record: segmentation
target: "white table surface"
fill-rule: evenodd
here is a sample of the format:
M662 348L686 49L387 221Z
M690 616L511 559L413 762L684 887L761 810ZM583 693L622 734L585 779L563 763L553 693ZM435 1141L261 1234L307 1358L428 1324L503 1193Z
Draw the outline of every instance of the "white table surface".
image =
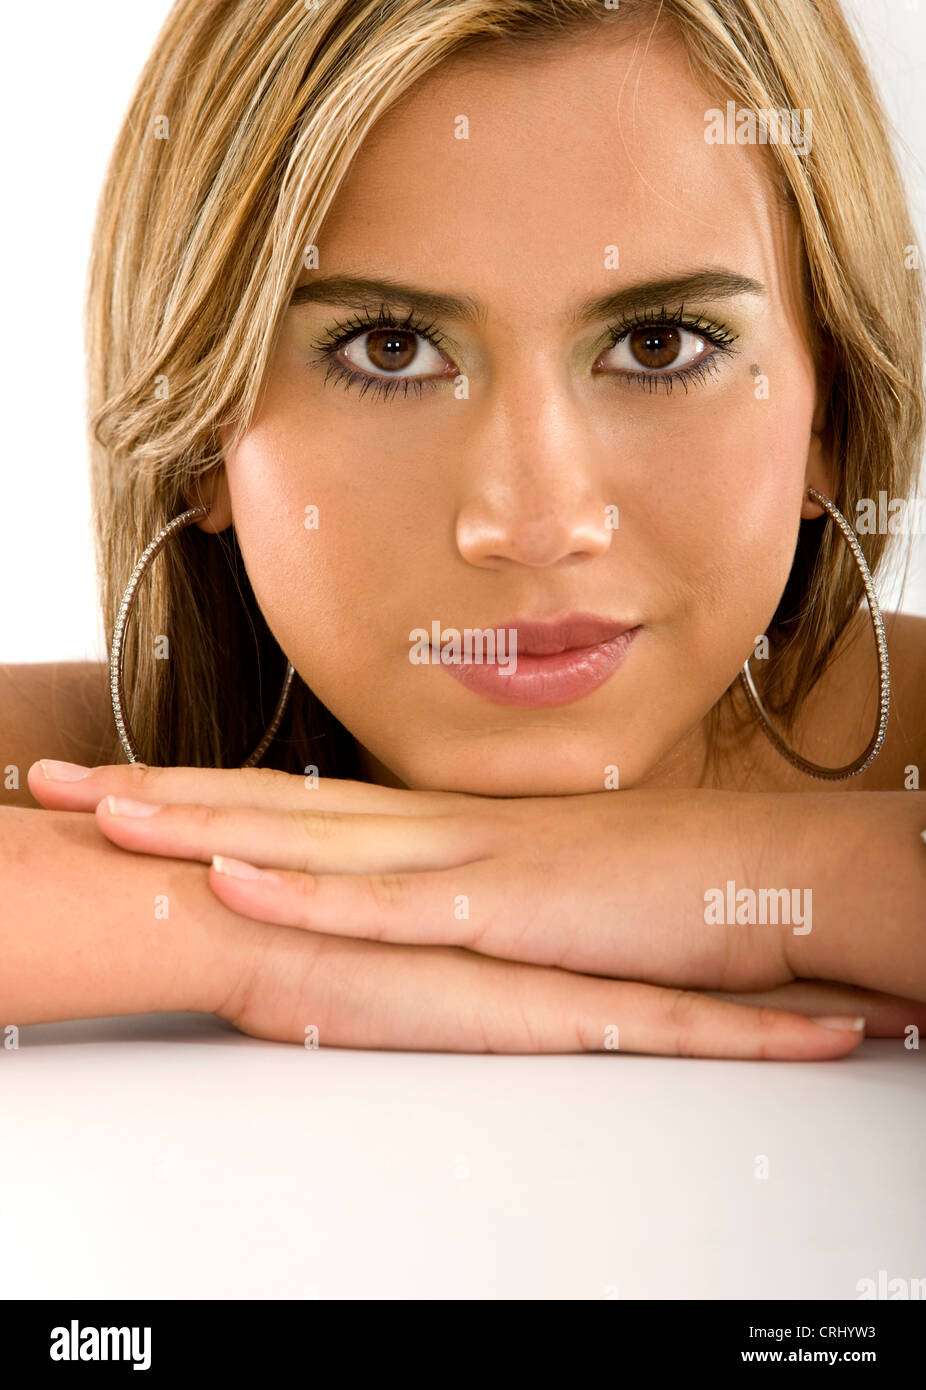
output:
M856 1299L859 1279L925 1276L926 1049L905 1051L902 1040L866 1040L854 1056L830 1063L712 1061L623 1055L495 1056L317 1049L250 1039L207 1014L165 1014L23 1027L18 1050L0 1050L0 1294L3 1298L488 1299ZM755 1176L759 1155L768 1159L768 1178Z

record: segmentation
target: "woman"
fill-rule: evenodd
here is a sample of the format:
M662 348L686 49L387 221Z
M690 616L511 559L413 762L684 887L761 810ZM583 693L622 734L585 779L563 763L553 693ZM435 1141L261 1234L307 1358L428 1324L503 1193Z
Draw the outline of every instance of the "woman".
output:
M3 944L10 967L0 1004L14 1022L172 1007L212 1010L259 1037L347 1046L510 1051L605 1050L797 1059L844 1056L868 1033L902 1038L926 1022L924 799L917 772L926 754L923 621L886 615L889 667L872 646L865 563L878 573L889 553L887 528L846 540L866 499L909 499L922 447L922 300L908 216L877 101L837 4L784 0L430 3L233 4L180 0L156 43L117 143L98 215L88 308L93 474L104 612L114 634L111 723L107 670L78 673L93 712L68 749L9 705L32 796L5 810L11 891L34 930ZM33 896L53 854L60 896L47 907ZM174 525L131 585L134 562L173 519ZM60 769L75 745L93 768Z

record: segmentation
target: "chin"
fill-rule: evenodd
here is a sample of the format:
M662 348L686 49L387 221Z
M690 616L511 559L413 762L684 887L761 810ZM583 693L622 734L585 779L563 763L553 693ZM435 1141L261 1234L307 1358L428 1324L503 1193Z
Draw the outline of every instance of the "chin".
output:
M421 790L437 790L501 798L582 795L629 787L640 775L640 769L620 762L616 757L606 758L600 748L564 747L567 740L563 732L549 731L530 748L523 745L500 748L497 740L488 740L479 747L467 747L457 759L444 756L433 764L414 767L401 774L408 787ZM548 749L551 743L556 748L553 756Z

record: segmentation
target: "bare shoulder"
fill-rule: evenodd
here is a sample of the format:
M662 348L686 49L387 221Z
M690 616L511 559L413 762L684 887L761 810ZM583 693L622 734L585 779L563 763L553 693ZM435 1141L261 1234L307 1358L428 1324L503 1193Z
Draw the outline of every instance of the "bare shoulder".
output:
M926 784L926 616L891 612L884 615L891 679L891 712L882 750L869 770L855 781L855 790L901 790L908 784L910 766L918 769L920 785ZM847 717L846 727L852 727L860 751L871 735L876 716L878 697L878 668L871 623L864 604L854 623L854 637L833 674L832 698L839 701Z
M907 614L891 614L885 620L892 681L892 693L899 730L915 753L921 772L921 780L926 783L926 616Z
M891 711L881 750L865 772L849 779L811 782L806 775L790 767L762 742L759 754L763 786L773 790L846 792L899 790L926 786L926 618L910 614L883 612L891 676ZM849 764L866 748L877 725L879 702L879 671L872 624L864 603L841 638L834 656L802 707L790 742L802 755L828 768Z
M926 616L911 614L892 613L885 615L885 622L889 644L897 643L905 661L916 666L921 676L926 670Z
M112 722L107 662L56 662L0 665L0 763L3 769L17 768L18 778L5 777L0 785L0 805L37 806L26 785L26 773L33 762L44 757L93 765L100 763ZM6 781L18 780L19 788L6 789Z

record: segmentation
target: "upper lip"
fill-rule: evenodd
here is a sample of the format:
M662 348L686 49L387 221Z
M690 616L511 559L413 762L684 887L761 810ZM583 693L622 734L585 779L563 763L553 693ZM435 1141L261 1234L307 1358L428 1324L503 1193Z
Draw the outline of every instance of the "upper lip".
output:
M573 612L563 617L550 620L519 618L493 624L495 628L516 629L516 649L519 654L540 656L556 654L569 649L590 647L613 639L639 625L636 621L613 620L585 612Z

